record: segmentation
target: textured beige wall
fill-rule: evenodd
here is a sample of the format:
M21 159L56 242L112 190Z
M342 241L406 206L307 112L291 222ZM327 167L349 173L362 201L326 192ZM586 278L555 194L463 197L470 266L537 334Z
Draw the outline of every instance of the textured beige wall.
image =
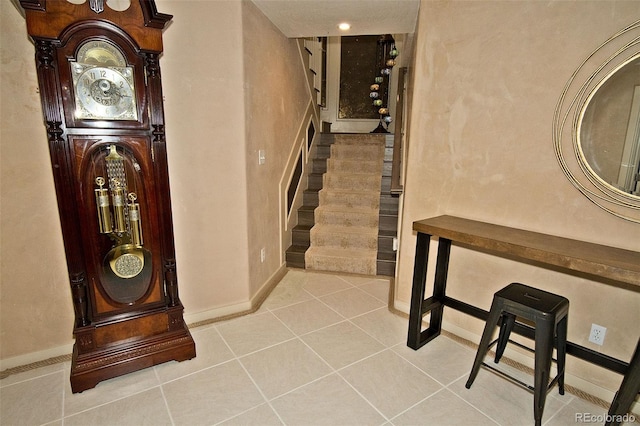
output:
M213 1L156 0L158 10L175 16L164 34L165 54L161 57L171 189L179 286L186 316L195 320L249 308L251 298L281 266L279 250L278 193L282 170L309 99L296 42L285 39L253 5L239 0ZM0 357L4 366L22 360L27 361L66 353L72 344L73 312L45 130L42 119L34 61L34 48L27 36L25 22L10 2L1 2L1 107L0 123L1 175L1 254ZM257 168L257 149L267 149L267 165ZM267 261L260 265L259 252L266 245Z
M281 247L281 231L280 225L282 198L286 199L286 193L280 194L279 182L282 177L292 148L299 146L298 131L303 124L303 135L309 118L305 114L312 99L298 46L297 40L286 38L263 14L253 3L246 1L242 3L243 23L244 68L247 190L245 195L247 200L249 255L248 260L251 293L255 293L284 262L283 252L288 247ZM258 165L258 150L265 150L266 164ZM261 262L260 251L265 248L265 261Z
M573 187L562 173L555 158L552 140L552 123L555 106L566 82L585 57L608 37L640 16L640 2L586 2L422 1L420 10L413 78L413 104L411 123L396 305L405 307L409 304L416 234L410 229L413 221L442 214L447 214L640 251L640 225L627 222L606 213L592 204ZM575 342L625 360L629 359L640 335L640 293L453 247L448 290L452 296L487 309L494 292L510 282L519 281L565 295L570 299L569 338ZM603 388L616 389L622 377L570 358L569 373ZM462 314L447 310L445 320L479 337L483 324ZM608 328L604 346L595 346L587 341L592 322Z
M187 314L205 312L212 309L246 302L249 297L248 248L246 201L245 193L247 188L243 86L243 71L242 8L239 0L212 2L164 0L155 2L159 11L175 15L164 35L164 54L161 59L165 100L166 126L180 296Z
M71 343L74 317L72 305L47 140L42 118L35 66L33 45L28 38L24 19L10 2L0 2L0 108L0 304L0 359Z

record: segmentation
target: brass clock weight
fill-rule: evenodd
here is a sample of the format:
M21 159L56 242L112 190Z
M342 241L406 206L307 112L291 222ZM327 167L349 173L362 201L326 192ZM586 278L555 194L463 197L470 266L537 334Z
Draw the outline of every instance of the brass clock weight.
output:
M95 387L101 381L168 361L183 361L195 357L195 344L183 318L183 305L179 299L166 150L165 123L159 58L163 51L162 31L173 16L158 12L153 0L133 0L125 11L111 10L106 0L90 0L82 4L73 4L66 1L18 0L25 11L28 32L35 45L35 59L43 113L57 198L75 316L75 339L70 378L73 393Z

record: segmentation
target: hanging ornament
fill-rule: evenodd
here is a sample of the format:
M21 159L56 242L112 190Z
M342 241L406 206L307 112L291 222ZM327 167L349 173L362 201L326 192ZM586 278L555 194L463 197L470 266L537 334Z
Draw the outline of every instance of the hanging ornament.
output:
M380 99L376 99L373 101L373 105L379 107L383 105L383 101Z
M379 93L374 91L372 92L370 92L370 98L377 99L379 97Z
M379 84L373 84L370 86L370 90L373 91L378 91L379 89Z

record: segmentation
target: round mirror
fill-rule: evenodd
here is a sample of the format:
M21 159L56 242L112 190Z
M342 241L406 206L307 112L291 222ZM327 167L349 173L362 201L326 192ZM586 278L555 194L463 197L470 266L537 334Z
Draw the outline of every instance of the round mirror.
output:
M600 84L588 99L582 111L577 134L581 158L592 173L615 190L640 198L640 53L633 58L616 69Z
M640 224L640 21L636 21L609 38L583 61L566 84L556 107L553 124L553 134L556 156L564 174L575 187L597 206L616 216Z

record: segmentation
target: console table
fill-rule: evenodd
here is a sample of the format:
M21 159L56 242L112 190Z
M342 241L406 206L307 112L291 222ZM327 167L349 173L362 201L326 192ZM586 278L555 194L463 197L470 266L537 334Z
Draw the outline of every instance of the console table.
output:
M413 222L413 230L417 232L417 237L407 345L416 350L440 334L444 307L449 307L486 321L489 312L447 296L446 287L451 244L550 269L581 275L608 284L621 286L640 292L640 252L627 250L503 226L451 216L439 216ZM566 353L624 375L623 381L610 407L607 425L618 425L617 419L627 413L640 390L640 339L631 360L627 363L568 341ZM425 287L430 238L438 237L438 248L432 297L425 298ZM534 337L534 329L517 323L514 332L530 338ZM422 330L423 316L431 313L428 328Z

